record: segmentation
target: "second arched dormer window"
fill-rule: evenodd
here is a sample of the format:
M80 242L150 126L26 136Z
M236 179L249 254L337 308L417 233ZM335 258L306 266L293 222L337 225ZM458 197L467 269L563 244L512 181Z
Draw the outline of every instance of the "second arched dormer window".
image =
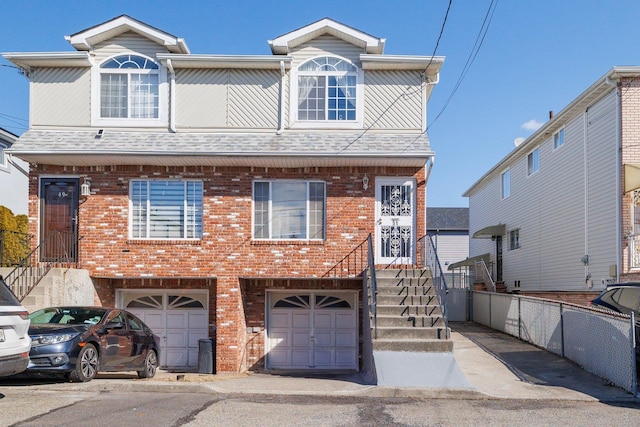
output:
M159 68L156 63L142 56L129 54L117 56L106 61L100 66L100 118L135 119L157 119L159 115Z
M356 122L359 118L360 78L358 68L348 61L337 57L324 56L312 59L304 63L297 68L297 89L296 122L311 122L315 123L322 122Z

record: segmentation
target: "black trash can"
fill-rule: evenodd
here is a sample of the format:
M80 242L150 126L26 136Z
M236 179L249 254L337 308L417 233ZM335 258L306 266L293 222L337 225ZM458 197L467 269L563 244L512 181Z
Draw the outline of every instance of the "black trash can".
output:
M215 353L213 340L209 339L200 339L198 349L198 372L205 374L211 374L215 373L215 363L214 365L215 357Z

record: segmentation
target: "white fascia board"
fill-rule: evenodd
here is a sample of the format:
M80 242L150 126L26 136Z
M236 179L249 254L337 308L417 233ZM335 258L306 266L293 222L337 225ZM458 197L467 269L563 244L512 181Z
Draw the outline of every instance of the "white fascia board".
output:
M72 35L64 37L68 42L78 50L90 50L96 44L120 34L129 31L133 31L177 53L190 53L185 41L182 39L138 21L128 16L124 15L112 20Z
M292 60L289 56L276 57L272 56L256 55L193 55L171 54L158 54L157 58L165 65L166 60L170 60L174 68L242 68L265 69L280 69L280 63L285 62L285 68L290 68Z
M284 54L289 53L290 49L325 33L329 33L346 41L351 42L365 48L367 53L378 54L383 54L386 39L378 38L332 20L327 17L306 26L268 41L274 54Z
M429 66L429 74L437 74L440 70L445 60L445 57L439 56L434 57L426 56L385 55L360 54L360 59L363 69L380 70L392 70L396 69L409 70L424 70Z
M92 60L88 52L40 52L20 53L10 52L8 53L1 53L3 57L28 73L35 67L92 67Z

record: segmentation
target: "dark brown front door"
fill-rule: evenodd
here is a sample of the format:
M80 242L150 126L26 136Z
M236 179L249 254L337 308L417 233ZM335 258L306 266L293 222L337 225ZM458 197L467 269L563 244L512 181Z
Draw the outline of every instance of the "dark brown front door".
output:
M75 178L42 178L41 183L41 257L41 261L72 262L77 262L77 220L79 180Z

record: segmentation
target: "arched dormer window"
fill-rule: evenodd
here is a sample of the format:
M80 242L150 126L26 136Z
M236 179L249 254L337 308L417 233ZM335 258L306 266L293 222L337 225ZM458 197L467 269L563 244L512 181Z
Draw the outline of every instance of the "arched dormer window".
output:
M294 96L295 115L292 119L294 124L302 124L307 123L308 126L329 125L340 126L357 124L360 120L362 105L362 81L361 74L356 66L341 57L323 56L306 61L297 68L296 72Z
M101 103L100 114L101 118L159 118L159 86L158 65L146 58L134 55L122 55L106 61L101 66L101 91L100 95Z
M161 125L166 123L166 95L163 90L163 86L166 82L166 71L150 58L132 53L120 55L106 59L96 69L95 88L97 92L95 98L93 120L96 125L132 126L145 125Z

